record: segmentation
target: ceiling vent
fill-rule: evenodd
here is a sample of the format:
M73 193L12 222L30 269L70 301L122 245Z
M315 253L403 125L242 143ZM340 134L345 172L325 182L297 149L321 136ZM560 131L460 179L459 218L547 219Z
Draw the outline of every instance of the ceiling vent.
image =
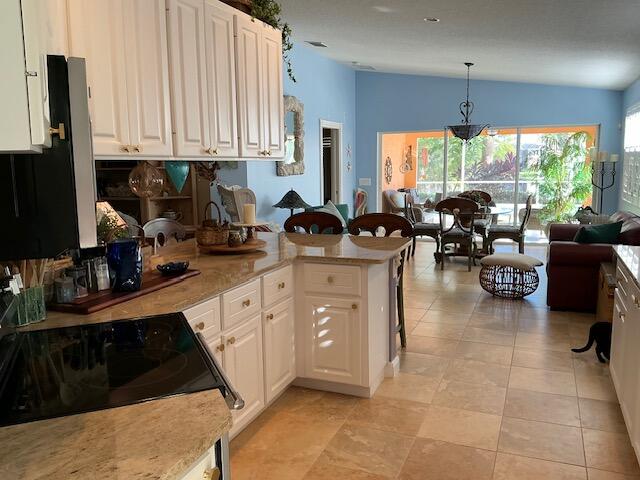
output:
M315 47L323 48L327 48L327 45L322 42L318 41L307 41L305 42Z

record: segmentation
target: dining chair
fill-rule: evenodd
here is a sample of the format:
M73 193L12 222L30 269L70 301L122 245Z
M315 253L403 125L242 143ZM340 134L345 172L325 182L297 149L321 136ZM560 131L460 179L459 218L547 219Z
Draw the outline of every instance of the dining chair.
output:
M294 233L301 229L308 234L343 234L343 229L342 222L334 215L324 212L313 211L297 213L291 216L285 221L284 226L285 232Z
M250 203L256 205L256 194L250 189L245 187L235 186L230 187L220 184L216 186L226 212L229 215L231 222L240 223L244 222L244 216L243 205Z
M439 252L440 238L440 224L438 223L425 222L416 218L415 213L415 209L412 196L408 195L405 204L405 216L411 223L413 227L412 244L410 251L410 255L412 258L415 254L417 241L416 241L417 237L428 236L434 239L436 243L436 252ZM436 258L438 262L438 256L434 254Z
M466 198L458 197L451 197L441 201L436 205L435 209L439 214L441 238L440 243L441 270L444 270L444 261L446 254L445 246L448 244L454 244L454 255L456 254L459 246L466 246L467 250L468 264L468 271L471 271L472 262L475 266L475 257L477 248L475 242L475 233L474 229L475 218L480 209L479 205L474 201ZM448 227L447 220L450 217L454 218L452 224Z
M348 231L351 235L360 235L364 232L368 232L373 236L382 236L387 237L391 235L395 232L399 232L402 237L413 237L413 227L409 221L404 217L399 215L387 213L370 213L357 217L349 224ZM400 255L400 261L397 270L397 277L396 294L398 317L398 323L396 327L396 332L400 334L401 344L402 348L406 348L407 341L406 335L403 294L403 272L405 259L408 253L404 249Z
M186 231L184 226L175 220L164 218L156 218L145 223L142 228L146 238L154 238L154 253L156 252L158 247L163 246L173 237L176 241L183 241L186 236Z
M489 253L494 253L493 243L495 240L503 238L512 240L518 243L519 254L524 254L524 245L527 227L530 219L532 211L533 195L529 195L526 201L525 212L520 225L491 225L488 230L487 236L488 250Z

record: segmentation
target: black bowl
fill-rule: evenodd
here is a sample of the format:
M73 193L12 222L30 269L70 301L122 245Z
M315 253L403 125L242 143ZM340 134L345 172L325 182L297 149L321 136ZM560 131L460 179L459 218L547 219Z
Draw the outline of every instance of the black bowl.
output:
M183 262L171 262L157 266L158 271L164 276L170 276L177 275L183 273L187 270L189 266L189 261Z

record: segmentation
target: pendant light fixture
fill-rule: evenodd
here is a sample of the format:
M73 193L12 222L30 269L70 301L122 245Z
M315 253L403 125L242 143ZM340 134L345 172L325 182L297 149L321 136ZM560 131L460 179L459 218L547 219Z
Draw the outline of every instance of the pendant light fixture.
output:
M470 124L470 116L474 109L474 103L469 100L470 67L475 64L468 62L465 63L467 70L467 84L466 101L459 104L460 112L463 116L463 124L456 125L452 125L448 127L455 137L459 138L465 142L479 135L485 128L489 127L489 124L482 125L474 124Z

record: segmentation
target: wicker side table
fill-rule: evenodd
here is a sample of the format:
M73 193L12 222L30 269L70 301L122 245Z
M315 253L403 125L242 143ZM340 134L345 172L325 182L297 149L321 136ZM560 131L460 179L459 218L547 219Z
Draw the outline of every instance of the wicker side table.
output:
M539 285L539 277L535 267L543 265L541 261L533 257L521 254L494 254L483 258L481 262L482 266L479 276L479 280L483 289L495 296L512 299L520 299L535 292Z

